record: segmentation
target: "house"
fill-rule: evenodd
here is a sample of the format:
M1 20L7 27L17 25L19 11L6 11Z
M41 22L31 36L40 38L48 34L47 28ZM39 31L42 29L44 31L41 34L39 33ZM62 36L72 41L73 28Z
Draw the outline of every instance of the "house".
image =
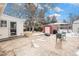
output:
M58 28L58 31L61 32L66 32L71 31L71 25L68 23L54 23L54 26L55 24Z
M59 32L68 32L69 29L70 31L71 25L67 23L51 23L46 25L45 25L43 29L43 32L46 33L50 33L50 34L54 33L54 30L57 30Z
M73 27L72 25L73 32L78 33L79 33L79 20L77 20L73 22Z
M22 20L24 19L21 19L14 17L6 15L4 15L4 14L0 16L0 39L14 36L18 36L23 35L23 21Z

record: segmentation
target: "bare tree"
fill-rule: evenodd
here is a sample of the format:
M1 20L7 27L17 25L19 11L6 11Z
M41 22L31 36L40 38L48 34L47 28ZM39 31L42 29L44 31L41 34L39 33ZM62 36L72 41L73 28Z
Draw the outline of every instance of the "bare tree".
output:
M28 12L28 15L30 19L30 22L29 22L30 24L29 25L31 25L32 28L32 33L34 31L35 22L36 22L36 17L38 20L37 21L40 21L41 24L46 24L46 21L45 21L45 16L44 16L46 11L47 12L47 10L51 10L52 9L53 10L53 8L52 8L54 6L51 4L50 3L47 4L47 3L40 4L41 3L37 4L37 8L36 5L34 3L27 3L25 4L25 7L27 10L26 12ZM35 15L36 14L37 10L39 11L39 13L37 13L37 15ZM39 6L41 9L39 9ZM38 16L37 15L38 15Z
M25 28L25 30L27 30L31 31L31 25L30 21L31 23L30 18L27 18L27 19L24 24Z
M74 21L79 20L79 15L73 15L71 12L69 16L70 20L71 28L72 30L72 25Z
M68 21L64 19L63 21L64 23L68 23Z
M2 3L0 3L0 15L3 13L5 8L6 4Z
M74 21L79 19L79 15L73 15L71 12L69 16L71 25Z
M39 24L40 22L42 26L43 25L46 23L44 16L45 17L44 15L45 13L43 9L40 10L42 11L40 11L38 16L39 18Z
M32 32L34 32L34 24L35 16L36 6L32 3L27 3L25 4L26 10L27 8L29 13L29 17L31 20L29 22L32 28Z

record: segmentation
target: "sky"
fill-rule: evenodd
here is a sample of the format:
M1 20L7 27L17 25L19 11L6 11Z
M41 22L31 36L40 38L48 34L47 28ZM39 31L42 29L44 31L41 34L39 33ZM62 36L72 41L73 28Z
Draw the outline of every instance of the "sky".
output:
M56 4L56 2L54 5L56 6L52 6L51 5L51 9L46 10L45 15L45 17L54 15L57 16L58 21L62 21L61 22L65 19L65 20L69 21L69 16L70 14L75 15L79 15L79 4L73 3L68 4L70 3L60 3ZM14 11L13 8L11 7L13 7L11 3L7 4L7 5L5 9L4 14L7 14L12 16L21 18L25 18L25 15L28 13L24 12L24 9L23 8L19 8L17 11L16 8L18 8L17 6ZM49 7L50 7L50 6L46 6ZM54 4L52 4L52 5L53 5ZM39 7L40 7L40 6L39 5ZM41 5L41 7L42 7L42 6Z
M75 15L79 15L79 4L71 4L65 3L61 3L59 4L56 6L55 6L54 10L48 10L46 14L45 15L47 16L55 14L59 14L58 15L57 19L60 21L63 21L64 19L68 21L69 21L69 16L70 14Z

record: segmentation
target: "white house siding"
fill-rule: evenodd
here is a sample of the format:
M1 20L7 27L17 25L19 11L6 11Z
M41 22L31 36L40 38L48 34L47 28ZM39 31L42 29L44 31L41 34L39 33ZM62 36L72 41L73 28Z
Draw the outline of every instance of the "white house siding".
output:
M15 18L10 16L4 15L3 14L0 18L0 20L6 20L7 22L7 27L0 27L0 39L10 37L11 36L10 33L10 22L16 22L17 26L16 24L17 29L16 27L17 31L16 36L23 35L23 21L22 20L24 19Z
M23 22L17 22L17 33L18 37L19 35L23 35Z
M74 23L73 26L73 32L79 33L79 24Z
M8 21L6 19L7 23L7 27L0 27L0 39L9 37L8 30ZM6 20L1 18L0 18L0 20Z
M79 20L75 21L74 20L73 27L73 32L78 33L79 33Z
M8 28L2 27L4 28L0 28L0 39L5 38L9 37L8 36Z

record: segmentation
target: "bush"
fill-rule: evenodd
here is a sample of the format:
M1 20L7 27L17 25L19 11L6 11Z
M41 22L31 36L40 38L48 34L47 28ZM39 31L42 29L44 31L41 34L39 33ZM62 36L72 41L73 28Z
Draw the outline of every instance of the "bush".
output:
M38 31L42 31L42 28L40 27L35 27L35 29L33 30Z

